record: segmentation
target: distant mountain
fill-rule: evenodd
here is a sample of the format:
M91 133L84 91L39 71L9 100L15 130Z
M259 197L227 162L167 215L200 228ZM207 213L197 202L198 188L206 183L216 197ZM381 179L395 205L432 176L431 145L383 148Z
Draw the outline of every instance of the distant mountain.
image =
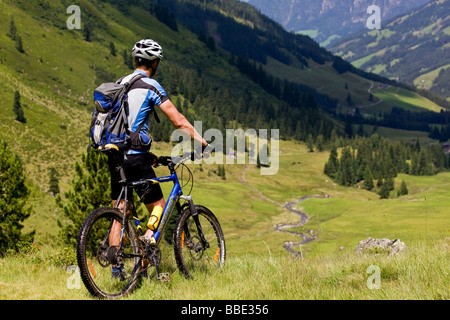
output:
M326 45L334 39L349 35L351 33L364 29L366 26L366 22L370 15L367 12L367 8L371 5L376 5L380 7L382 20L388 19L408 12L412 9L421 6L431 0L279 0L275 1L271 0L243 0L259 9L264 14L277 21L290 31L306 33L322 45Z
M331 50L346 60L351 62L356 67L407 83L412 84L419 88L428 89L450 99L450 0L435 0L409 13L387 21L381 30L365 31L337 42Z

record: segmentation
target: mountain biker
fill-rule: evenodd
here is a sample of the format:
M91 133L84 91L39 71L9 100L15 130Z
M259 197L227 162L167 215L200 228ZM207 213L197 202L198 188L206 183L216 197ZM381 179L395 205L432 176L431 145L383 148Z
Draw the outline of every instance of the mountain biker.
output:
M134 132L141 127L139 134L143 141L150 141L148 123L151 114L157 106L172 123L176 129L180 129L199 142L204 149L208 144L182 114L175 107L160 84L152 78L156 72L160 61L163 57L163 49L156 41L149 39L144 39L135 43L132 52L136 69L133 73L122 78L121 83L128 81L138 74L145 76L137 81L132 85L128 94L129 112L128 121L130 130ZM127 151L123 166L127 180L132 181L155 178L155 173L152 167L156 159L154 155L149 153L149 149L139 150L131 149ZM147 209L151 213L155 206L165 206L165 201L159 184L154 184L135 189ZM114 206L121 190L119 173L115 170L116 166L111 156L108 161L111 177L111 196ZM114 221L109 238L109 246L119 246L121 227L120 222ZM149 228L142 239L151 243L153 233ZM123 271L113 265L113 277L119 277ZM119 209L123 211L124 199L119 204ZM125 214L129 215L132 207L128 206ZM132 197L132 192L129 192L129 201Z

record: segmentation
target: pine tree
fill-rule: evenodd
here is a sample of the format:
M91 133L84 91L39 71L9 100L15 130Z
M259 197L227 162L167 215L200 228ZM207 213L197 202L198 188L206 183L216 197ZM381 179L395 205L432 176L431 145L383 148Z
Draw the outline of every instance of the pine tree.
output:
M382 182L381 188L380 189L378 193L380 197L380 199L385 199L389 198L389 193L390 195L388 183Z
M22 39L20 35L16 35L15 38L15 46L17 50L21 53L24 53L25 52L23 48L23 46Z
M16 37L17 29L15 25L14 18L11 16L9 28L9 30L7 34L7 36L11 38L12 40L16 40Z
M308 134L307 141L306 141L309 152L314 152L314 143L313 138L311 134Z
M52 167L52 168L49 169L49 190L48 192L55 196L60 193L59 183L58 179L58 175L56 169Z
M110 50L110 54L114 56L116 56L116 49L114 43L111 41L109 45Z
M401 195L407 195L409 191L408 190L406 184L404 180L402 180L402 181L399 193Z
M95 209L107 206L111 206L110 174L107 162L107 157L92 150L86 154L82 154L80 162L76 160L75 167L76 176L72 181L72 189L64 194L64 200L59 194L56 198L57 205L62 208L65 216L70 222L63 225L60 231L60 236L65 243L71 245L76 245L76 241L80 227L88 215ZM140 208L140 203L135 193L134 202L136 208ZM142 210L138 209L138 215L142 214Z
M24 112L20 101L21 97L19 92L17 91L15 91L13 107L13 112L14 112L16 116L16 120L23 123L26 123L26 120L24 116Z
M340 173L340 179L339 184L345 186L350 186L354 184L355 182L355 176L353 162L353 156L350 147L345 147L342 151L339 167Z
M368 165L366 165L364 173L364 188L367 190L372 190L374 187L374 183L372 174Z
M110 193L110 176L107 163L107 158L103 155L98 154L91 150L86 154L82 154L81 159L81 163L76 160L75 167L76 176L72 181L72 189L64 194L66 200L64 203L62 199L58 194L56 201L57 205L62 208L65 216L71 222L64 225L60 231L61 237L66 244L71 244L76 245L77 236L81 226L88 214L97 208L107 206L111 204Z
M316 143L318 151L321 152L324 150L324 138L322 134L319 134L317 138L317 142Z
M93 26L90 22L86 22L88 23L85 23L83 29L82 34L83 32L84 40L87 42L91 42L93 34Z
M335 146L334 145L330 153L329 159L325 165L324 169L324 173L328 176L333 179L336 179L336 176L339 169L339 163L338 159L337 150Z
M30 216L31 208L26 206L29 192L25 184L25 173L20 162L12 153L4 143L0 142L0 257L9 250L18 251L22 243L33 243L34 231L26 234L21 233L23 226L21 223Z

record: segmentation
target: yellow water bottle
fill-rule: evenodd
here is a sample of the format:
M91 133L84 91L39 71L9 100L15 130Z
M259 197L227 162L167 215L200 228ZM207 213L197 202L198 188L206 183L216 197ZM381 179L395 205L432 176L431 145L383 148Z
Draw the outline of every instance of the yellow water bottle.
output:
M149 219L147 225L148 228L153 231L156 230L159 224L159 222L161 218L163 210L163 206L159 204L153 208L153 209Z

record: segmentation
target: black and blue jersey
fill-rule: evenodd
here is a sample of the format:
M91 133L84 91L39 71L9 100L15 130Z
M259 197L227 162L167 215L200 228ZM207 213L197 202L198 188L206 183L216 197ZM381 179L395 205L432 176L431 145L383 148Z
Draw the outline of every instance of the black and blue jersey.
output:
M157 81L147 76L145 72L136 69L133 73L121 79L120 82L122 84L129 81L138 74L141 74L145 76L134 83L128 93L128 101L129 107L128 124L129 128L134 132L143 124L139 133L144 143L148 143L150 138L148 124L150 115L156 106L158 106L168 99L167 93ZM145 153L145 151L141 151L130 149L127 154L134 154Z

